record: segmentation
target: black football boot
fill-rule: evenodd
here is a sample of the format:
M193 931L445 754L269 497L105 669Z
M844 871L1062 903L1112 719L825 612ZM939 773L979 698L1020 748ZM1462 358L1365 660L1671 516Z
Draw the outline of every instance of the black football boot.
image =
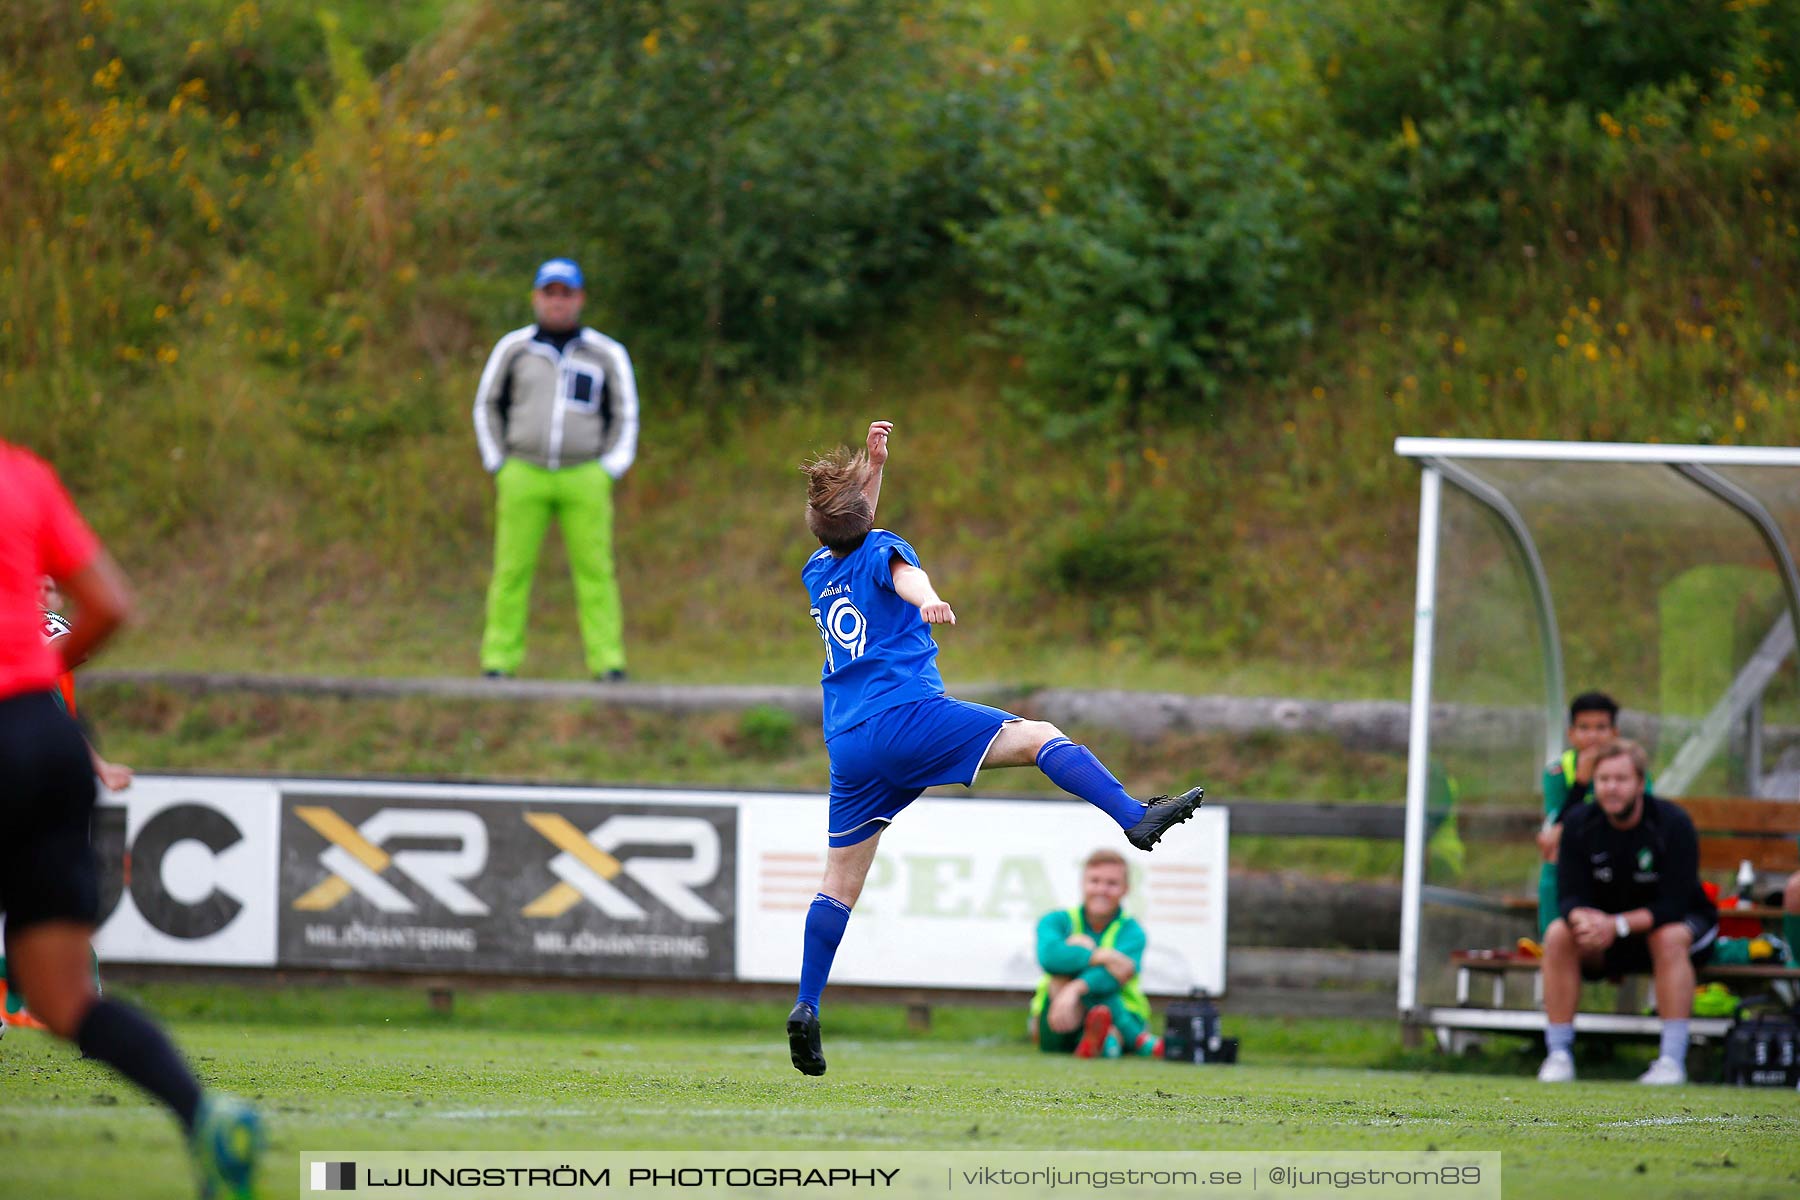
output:
M1204 788L1195 787L1175 797L1158 796L1148 800L1145 814L1138 823L1125 831L1128 841L1137 849L1150 851L1168 829L1189 819L1203 802ZM793 1026L790 1018L790 1031Z

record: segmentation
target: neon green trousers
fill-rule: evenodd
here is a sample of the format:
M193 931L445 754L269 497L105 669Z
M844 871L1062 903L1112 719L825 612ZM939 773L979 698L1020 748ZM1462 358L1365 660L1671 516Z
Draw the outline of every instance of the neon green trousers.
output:
M541 545L553 517L560 523L575 588L578 618L589 673L597 675L625 667L621 601L613 564L611 479L596 461L554 471L509 458L496 475L496 520L494 570L487 597L486 624L480 654L482 670L515 673L524 660L529 599Z

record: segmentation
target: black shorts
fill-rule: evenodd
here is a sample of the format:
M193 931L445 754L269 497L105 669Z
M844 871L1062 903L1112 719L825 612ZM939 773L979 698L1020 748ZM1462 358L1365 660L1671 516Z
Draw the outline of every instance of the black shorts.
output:
M1616 940L1609 946L1597 966L1583 965L1583 977L1592 981L1616 978L1632 974L1649 974L1653 972L1653 962L1649 947L1647 934L1635 934ZM1690 914L1681 921L1688 926L1693 939L1689 956L1696 966L1710 960L1717 938L1717 917L1709 914Z
M33 692L0 699L0 903L9 931L45 921L64 920L93 924L99 913L97 866L90 839L90 822L96 799L96 784L87 746L79 728L47 692Z

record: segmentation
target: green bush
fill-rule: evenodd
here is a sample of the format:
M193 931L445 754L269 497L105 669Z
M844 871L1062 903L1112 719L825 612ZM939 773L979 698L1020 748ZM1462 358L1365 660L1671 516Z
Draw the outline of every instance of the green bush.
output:
M1175 518L1151 512L1133 511L1122 513L1103 513L1077 521L1047 539L1040 566L1040 574L1052 588L1067 593L1097 596L1132 593L1176 576L1175 565L1181 532Z
M654 345L656 359L691 363L706 386L728 375L790 373L807 365L819 341L858 327L897 307L914 283L942 271L949 246L946 221L968 217L978 206L974 130L985 112L958 80L938 74L946 22L920 0L794 0L723 6L703 0L645 0L600 6L566 1L527 6L498 53L517 89L512 100L523 137L505 171L517 187L497 205L522 262L565 247L585 258L598 320L632 345Z
M383 437L417 415L418 391L396 385L399 369L417 361L392 345L430 316L415 295L418 262L435 242L458 244L444 218L454 202L454 168L443 151L450 101L421 106L395 82L386 96L361 65L365 47L381 62L397 61L405 38L445 6L438 0L392 5L339 4L343 33L284 9L265 15L251 0L28 0L0 26L0 177L0 224L9 234L0 251L0 436L18 437L63 466L98 526L150 541L220 512L244 478L278 476L283 417L308 433L339 436L331 420L349 413L351 434ZM438 37L454 51L454 30Z
M1091 594L1128 593L1152 583L1167 572L1171 556L1168 545L1143 536L1140 530L1114 528L1108 523L1097 523L1075 532L1048 550L1045 574L1062 591Z
M1719 156L1737 159L1733 173L1741 183L1759 165L1748 160L1791 141L1771 117L1793 109L1791 72L1800 66L1800 10L1792 6L1652 0L1628 4L1570 5L1559 0L1479 0L1448 6L1432 0L1399 0L1371 19L1367 6L1346 0L1324 6L1314 32L1315 57L1325 65L1333 122L1342 132L1322 170L1337 215L1338 270L1361 270L1372 256L1403 272L1424 265L1474 270L1509 235L1532 241L1547 211L1556 211L1555 231L1644 246L1662 219L1711 214L1715 181L1695 177L1718 174ZM1760 152L1749 124L1768 125Z
M1304 166L1320 109L1306 56L1287 25L1258 10L1170 3L1146 15L1134 12L1068 52L1013 57L1008 119L998 123L990 151L992 219L962 229L977 265L977 284L1003 303L995 338L1024 376L1023 396L1058 418L1057 429L1131 424L1158 413L1198 414L1220 401L1228 381L1266 371L1310 324L1308 296L1319 281L1308 266L1319 201Z
M235 113L216 107L203 80L176 69L152 81L135 77L118 49L119 23L106 5L92 0L27 0L0 25L0 176L8 180L0 196L0 318L0 436L16 436L69 469L78 491L106 482L89 514L101 526L122 525L154 536L178 528L213 491L205 445L220 428L217 411L183 410L165 394L191 362L189 329L209 322L209 283L241 222L255 209L261 146Z
M415 367L440 347L422 343L432 321L461 310L461 302L426 287L426 268L441 280L460 266L475 218L462 188L472 169L457 140L482 123L469 95L432 93L420 99L402 88L382 89L368 72L361 53L334 19L321 20L330 70L328 90L318 97L302 86L299 99L310 135L309 146L282 170L283 193L265 225L254 256L240 266L245 318L237 331L251 351L292 378L296 387L286 410L293 427L308 438L338 442L367 442L442 429L448 409L430 389L408 387L400 368Z
M300 118L307 93L330 93L333 79L321 13L328 14L376 75L390 69L421 39L442 27L451 0L407 0L403 3L339 0L324 6L233 0L112 0L106 37L123 62L127 78L138 81L152 103L167 103L180 79L200 79L217 110L237 113L250 126L278 128Z

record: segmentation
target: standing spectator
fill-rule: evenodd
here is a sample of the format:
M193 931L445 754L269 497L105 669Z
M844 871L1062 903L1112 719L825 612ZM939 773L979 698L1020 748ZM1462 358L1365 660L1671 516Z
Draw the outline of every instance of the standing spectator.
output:
M1573 1081L1573 1024L1582 980L1652 972L1657 1010L1663 1021L1659 1055L1638 1081L1645 1084L1685 1084L1689 1022L1695 991L1695 962L1708 958L1717 934L1717 911L1703 890L1698 871L1698 840L1692 821L1679 806L1646 794L1647 756L1638 744L1619 738L1594 748L1593 801L1566 812L1557 872L1561 914L1546 933L1543 968L1548 1053L1537 1078L1554 1083Z
M1126 1052L1148 1057L1161 1053L1160 1041L1149 1032L1150 1008L1138 977L1148 939L1141 925L1121 906L1129 886L1126 859L1116 850L1101 847L1090 854L1083 867L1081 904L1045 914L1036 927L1036 958L1045 971L1032 1002L1027 1029L1045 1052L1073 1053L1077 1057L1120 1057Z
M631 360L622 344L578 322L585 295L582 270L570 259L551 259L538 268L531 294L536 323L504 335L491 353L478 386L472 415L484 467L496 477L495 555L480 656L483 673L492 678L514 675L523 661L529 598L541 543L553 517L559 520L574 582L587 671L602 681L622 681L626 676L621 604L612 551L612 485L633 465L638 435L638 402Z
M29 995L36 1016L54 1035L75 1043L85 1056L105 1063L167 1105L186 1131L206 1196L250 1197L262 1135L255 1110L232 1098L204 1091L161 1029L131 1007L97 995L90 975L91 941L99 910L98 872L88 833L96 792L89 751L75 723L54 698L57 677L98 647L123 621L131 606L124 578L79 516L50 467L25 451L0 441L0 780L0 909L6 914L5 947L9 980ZM39 586L48 573L76 604L76 619L54 648L44 638Z

